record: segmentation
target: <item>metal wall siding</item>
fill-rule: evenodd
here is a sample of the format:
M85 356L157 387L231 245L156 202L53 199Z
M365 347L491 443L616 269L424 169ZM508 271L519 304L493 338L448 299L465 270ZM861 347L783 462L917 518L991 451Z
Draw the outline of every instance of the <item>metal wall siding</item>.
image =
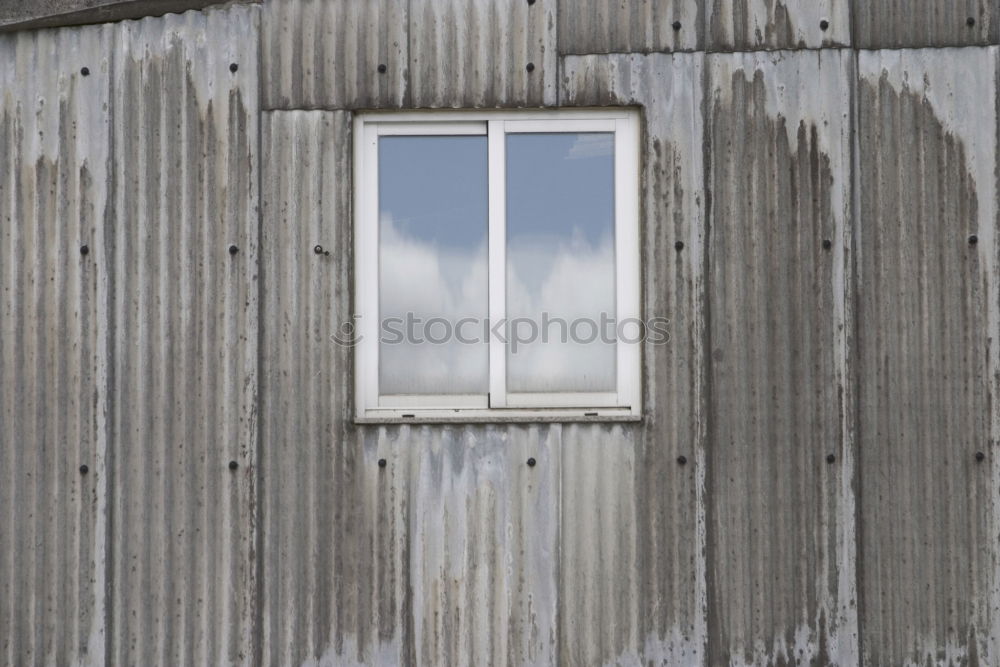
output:
M643 149L641 205L644 316L668 318L671 338L667 345L645 345L645 426L607 428L593 433L581 426L566 427L563 446L560 594L560 656L566 664L636 663L696 664L703 660L707 636L706 621L704 491L705 470L704 337L704 191L702 103L703 54L572 56L562 59L561 105L641 105L643 109Z
M708 243L711 365L709 470L710 638L709 664L850 663L857 657L853 586L841 587L841 574L853 581L855 542L850 518L853 457L844 429L846 370L844 279L850 236L851 129L849 100L853 74L851 53L844 51L727 54L709 57L709 123L712 208Z
M405 478L409 480L409 562L416 664L429 665L485 664L557 665L557 574L559 570L560 456L576 443L565 437L561 425L526 426L402 427L387 429L398 447L410 454ZM529 456L537 460L534 467L527 466Z
M995 0L967 0L960 2L953 0L854 0L852 7L854 46L862 49L935 47L997 44L1000 39L1000 18ZM973 25L969 26L969 19L973 19Z
M707 0L706 36L707 48L711 51L737 51L787 49L807 49L850 45L851 28L849 0ZM864 4L879 4L867 0L863 0Z
M261 474L262 516L262 664L400 664L408 660L409 630L403 605L408 591L406 465L398 456L407 453L374 429L368 440L355 433L350 423L352 350L333 341L342 323L350 322L352 234L351 213L351 115L345 112L266 112L263 123L262 277L263 281ZM379 455L391 463L383 470L376 465Z
M106 219L113 306L110 490L111 554L109 661L120 664L229 664L250 662L253 648L257 330L257 139L258 135L257 8L243 6L119 24L113 49L112 80L113 213Z
M556 16L554 0L541 0L532 5L522 0L410 0L410 92L409 105L415 108L534 107L555 104L557 76Z
M354 426L350 418L351 350L330 339L349 318L351 237L350 174L350 115L343 112L271 112L264 120L263 275L264 279L262 475L263 517L263 664L554 664L556 660L556 593L559 467L559 426L466 427ZM525 464L530 456L538 461L533 469Z
M106 343L107 273L101 220L107 205L109 27L19 33L0 37L0 226L0 665L103 663L104 655L105 576L104 567L106 456ZM91 77L81 76L81 64L90 68ZM92 249L89 255L81 255L82 244ZM78 470L82 464L90 468L86 476Z
M858 239L858 365L860 461L861 593L864 659L872 664L994 664L998 658L997 640L996 521L998 464L992 446L998 442L996 394L999 374L995 339L1000 324L997 273L997 47L982 49L861 52L859 64L859 143L863 146L856 175L860 200ZM986 461L977 464L976 451L987 453ZM978 234L979 244L970 244L969 235Z
M390 108L404 106L408 92L408 0L269 0L263 6L261 41L263 107L269 109L323 108L332 109L355 108ZM380 65L385 65L385 73L379 72Z
M618 0L558 0L559 54L577 55L619 53L643 53L669 51L690 51L703 48L703 24L705 0L631 0L625 3ZM674 28L675 21L680 23L679 29ZM541 0L552 4L557 0Z

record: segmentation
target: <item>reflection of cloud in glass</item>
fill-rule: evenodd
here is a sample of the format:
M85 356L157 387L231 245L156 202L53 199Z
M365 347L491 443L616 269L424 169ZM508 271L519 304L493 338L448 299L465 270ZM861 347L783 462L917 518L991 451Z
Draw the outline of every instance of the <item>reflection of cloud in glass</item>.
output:
M508 355L508 391L613 391L615 387L615 345L602 342L602 332L585 322L600 326L602 311L609 318L614 318L615 286L613 243L608 235L598 244L591 244L578 235L561 242L552 237L539 237L532 242L516 245L508 250L508 264L511 268L508 284L508 318L532 318L541 327L544 313L548 314L548 343L542 340L519 346L516 353ZM557 317L571 326L580 321L569 334L569 342L562 342L564 326L554 321ZM604 340L613 339L615 333L610 329L604 333ZM589 343L572 341L585 341L592 337L596 339Z
M541 134L513 134L507 136L507 306L509 318L525 317L540 321L543 312L570 322L583 317L600 323L602 312L613 318L615 309L613 134L607 133L549 133ZM615 345L601 342L600 333L581 326L575 333L584 340L596 332L597 340L588 344L538 341L519 349L517 354L508 354L508 391L537 392L558 391L607 392L615 390ZM550 327L549 334L561 334L559 327Z
M424 320L437 317L454 322L463 317L487 318L488 312L487 263L487 144L484 136L389 136L380 138L379 153L380 213L380 320L405 317L410 312ZM380 346L379 373L380 391L385 394L485 394L488 390L488 348L484 345L463 345L453 339L442 345L410 343ZM444 335L439 326L429 332L437 338Z
M454 324L467 316L483 321L488 317L487 259L485 242L474 248L444 247L400 234L389 216L383 216L381 244L383 256L392 260L384 263L381 272L380 307L382 320L397 318L405 321L409 312L425 321L431 318L442 318ZM485 394L488 389L488 352L485 344L464 345L452 337L444 344L415 343L407 337L400 344L381 344L380 359L380 384L383 393ZM416 331L418 339L428 333L436 339L444 338L444 327L436 324L427 331L422 327ZM472 327L468 327L466 336L473 337ZM404 332L403 324L397 328Z

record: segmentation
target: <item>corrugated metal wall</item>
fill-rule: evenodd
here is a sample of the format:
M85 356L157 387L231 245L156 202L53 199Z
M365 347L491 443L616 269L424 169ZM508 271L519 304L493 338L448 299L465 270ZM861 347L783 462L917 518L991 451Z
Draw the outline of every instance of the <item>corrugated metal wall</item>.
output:
M993 452L1000 438L1000 238L997 229L997 8L983 1L639 0L268 0L134 22L0 35L0 664L351 664L988 665L1000 660L1000 462ZM543 106L640 106L643 116L642 216L644 311L671 318L671 344L645 348L644 420L637 424L354 425L351 351L330 341L352 312L351 123L354 109Z

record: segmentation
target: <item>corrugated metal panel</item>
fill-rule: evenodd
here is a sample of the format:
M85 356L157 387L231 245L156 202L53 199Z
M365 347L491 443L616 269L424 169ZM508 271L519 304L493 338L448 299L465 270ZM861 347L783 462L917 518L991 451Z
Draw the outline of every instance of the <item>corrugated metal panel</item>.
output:
M557 663L557 597L560 455L568 445L558 424L526 426L404 427L391 431L396 446L409 452L410 515L409 547L416 663L426 665L494 664L553 665ZM528 457L537 459L534 468L526 464Z
M411 87L410 106L417 108L464 107L515 107L553 105L556 99L557 65L555 1L547 0L529 4L523 0L410 0L410 67Z
M996 399L999 378L996 337L1000 327L997 270L997 48L860 53L859 67L859 169L860 217L858 243L858 349L863 647L866 660L874 664L992 664L998 661L996 539L998 413ZM986 461L977 464L976 451L987 453Z
M402 106L406 98L408 75L408 0L266 0L262 14L261 48L263 105L265 109L328 108L389 108Z
M707 0L707 49L713 51L734 51L815 48L850 45L850 11L849 0ZM869 0L863 0L865 4L874 4Z
M118 664L232 664L251 660L255 603L254 574L257 324L257 143L258 137L257 8L244 6L120 24L115 34L112 90L114 206L106 225L113 278L113 355L110 496L111 543L110 660Z
M857 662L857 626L854 579L853 466L846 336L845 277L850 245L850 197L852 55L847 51L722 55L709 57L709 80L713 94L709 107L712 207L708 248L711 360L709 475L710 664L851 664Z
M104 663L105 556L106 352L107 267L102 220L107 204L109 28L87 28L0 36L0 236L0 665ZM81 76L81 66L89 67L90 77ZM82 464L90 468L86 476L78 470ZM92 251L87 256L80 253L84 244Z
M560 592L560 655L566 664L699 664L707 641L704 501L706 420L704 397L704 193L702 99L703 56L690 54L659 55L572 56L563 59L562 105L644 105L642 194L644 309L646 317L668 317L671 339L667 345L647 345L643 427L567 427L563 436Z
M352 351L331 339L350 318L351 184L350 114L343 112L275 112L265 114L262 131L264 176L262 244L263 313L262 342L262 470L263 664L403 664L409 654L407 561L407 514L405 449L398 450L385 436L365 443L349 427ZM383 470L377 466L378 455L392 462ZM317 244L330 255L315 253Z
M351 237L350 184L350 116L342 112L272 112L265 116L264 274L264 414L262 451L264 557L263 662L285 664L553 664L556 660L556 591L558 516L558 426L492 427L355 427L350 421L351 351L330 339L349 318ZM525 464L530 456L539 462L533 469Z
M618 0L559 0L559 50L561 54L596 54L695 50L703 48L703 24L705 0L632 0L625 2ZM541 0L550 3L556 0Z
M855 0L852 5L854 46L865 49L996 44L1000 38L1000 20L997 3L993 0Z

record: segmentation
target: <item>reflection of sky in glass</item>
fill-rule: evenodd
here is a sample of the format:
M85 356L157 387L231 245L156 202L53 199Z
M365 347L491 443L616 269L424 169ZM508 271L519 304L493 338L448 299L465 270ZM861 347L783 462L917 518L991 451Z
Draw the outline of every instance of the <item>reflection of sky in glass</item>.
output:
M488 205L487 144L486 136L386 136L379 139L379 207L380 225L379 276L380 322L392 317L405 318L410 311L424 320L437 317L453 323L466 316L484 321L488 315L487 255ZM380 344L379 379L381 394L485 394L488 390L488 347L484 344L464 345L452 339L445 344ZM444 324L431 327L430 334L436 338L444 337ZM482 328L469 327L464 335L482 339ZM425 333L421 325L416 333Z
M602 313L615 317L614 210L614 174L613 133L545 133L507 135L507 318L527 317L540 323L543 311L570 324L582 317L600 323ZM508 392L576 391L583 392L607 392L616 390L616 344L597 341L587 344L561 341L562 325L551 326L549 342L537 341L507 355ZM580 337L588 338L592 331L588 324L575 329Z

